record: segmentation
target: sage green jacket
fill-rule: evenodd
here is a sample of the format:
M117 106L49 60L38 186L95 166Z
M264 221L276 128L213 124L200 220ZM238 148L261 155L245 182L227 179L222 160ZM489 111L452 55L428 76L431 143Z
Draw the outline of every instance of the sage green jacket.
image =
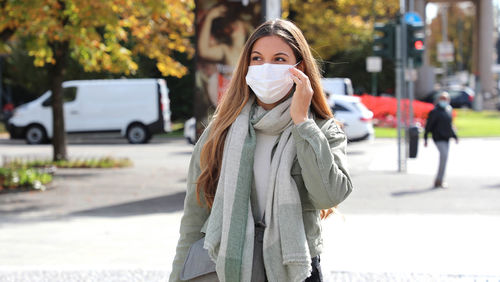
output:
M347 170L346 157L346 136L333 119L327 120L315 120L310 119L298 125L293 125L292 134L297 146L297 157L291 169L291 174L297 185L301 199L303 214L303 219L311 257L321 254L322 246L320 215L320 210L334 207L343 201L352 191L351 179ZM184 214L181 220L180 235L169 281L180 281L179 277L188 251L191 245L202 237L206 227L209 211L205 206L200 206L197 201L196 188L196 181L200 173L200 153L206 139L209 128L207 128L194 148L188 172L187 189L184 205ZM203 195L199 196L203 204Z

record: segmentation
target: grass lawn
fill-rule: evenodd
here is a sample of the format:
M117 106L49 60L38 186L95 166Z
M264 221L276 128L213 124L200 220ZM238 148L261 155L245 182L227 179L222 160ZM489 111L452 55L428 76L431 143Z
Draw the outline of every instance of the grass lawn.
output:
M467 109L456 109L457 114L454 120L454 124L456 127L459 138L465 137L500 137L500 112L496 111L487 111L477 112ZM375 127L375 134L376 138L393 138L397 137L397 130L393 128L383 128Z
M184 121L177 121L179 122L173 121L171 127L172 127L172 131L168 133L164 133L156 135L154 136L163 137L183 137L184 135Z
M378 138L396 138L397 136L397 130L394 128L376 127L375 128L375 137Z

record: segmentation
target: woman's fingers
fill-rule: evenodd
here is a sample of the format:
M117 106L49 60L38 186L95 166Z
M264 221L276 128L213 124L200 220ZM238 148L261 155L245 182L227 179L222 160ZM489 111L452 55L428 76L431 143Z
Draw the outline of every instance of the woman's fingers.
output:
M293 75L291 77L293 81L298 85L296 86L302 85L302 82L297 76Z
M291 68L290 71L292 74L292 76L296 76L297 77L301 80L307 81L308 80L309 80L307 76L307 75L298 69L296 68Z
M308 77L301 71L295 68L291 68L290 71L292 79L295 83L296 87L294 95L292 99L292 103L290 109L290 113L293 120L296 125L302 122L307 119L308 115L309 106L313 95L313 91Z
M291 68L290 70L292 78L297 85L297 87L301 87L303 92L308 92L306 93L312 95L312 89L308 76L301 71L295 68Z

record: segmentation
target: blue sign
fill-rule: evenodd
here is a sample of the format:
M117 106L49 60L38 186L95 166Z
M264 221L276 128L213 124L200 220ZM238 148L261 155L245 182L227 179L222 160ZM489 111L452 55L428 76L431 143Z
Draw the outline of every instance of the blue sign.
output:
M414 12L407 12L404 17L406 24L413 25L418 25L423 24L423 23L422 19L418 13Z

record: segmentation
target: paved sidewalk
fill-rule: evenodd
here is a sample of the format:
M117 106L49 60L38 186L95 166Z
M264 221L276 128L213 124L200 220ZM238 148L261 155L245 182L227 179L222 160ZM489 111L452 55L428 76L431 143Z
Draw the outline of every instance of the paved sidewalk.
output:
M408 215L348 215L333 217L323 222L325 245L321 263L326 277L347 277L353 281L370 281L374 277L386 278L390 281L401 281L407 278L432 277L438 279L468 279L472 277L478 281L484 278L493 281L500 280L500 269L498 263L500 228L500 216ZM26 275L49 278L62 275L58 281L76 281L84 275L97 275L100 271L109 275L123 275L135 281L148 281L145 277L152 274L152 281L160 281L169 271L174 254L181 213L177 213L117 218L103 218L85 217L17 225L4 225L0 237L0 281ZM76 280L66 280L65 275L73 275ZM143 280L132 278L136 275L144 275ZM35 279L10 281L46 281ZM96 281L126 281L101 279Z
M418 159L410 161L407 175L395 173L395 149L393 140L377 140L372 143L358 143L349 145L349 161L356 190L340 208L345 217L337 215L323 222L324 253L321 258L321 264L327 281L500 281L500 269L498 259L500 252L500 178L494 154L500 139L463 140L460 145L452 145L448 178L451 188L447 190L429 190L434 172L434 163L437 153L433 145L426 149L421 148ZM185 186L185 173L191 148L178 140L162 144L156 143L132 151L128 145L72 145L69 150L77 154L91 150L97 154L108 152L120 156L126 154L133 159L135 167L123 170L81 171L64 171L56 181L57 187L44 193L23 193L0 195L0 281L164 281L168 276L177 241ZM35 153L48 147L29 147L9 145L9 152L16 154L27 151Z
M5 282L29 281L46 282L66 282L81 281L90 282L111 281L115 282L120 281L127 282L136 281L153 282L168 281L168 272L156 270L130 269L128 270L95 270L85 271L79 270L62 271L58 270L22 271L13 271L6 273L0 273L0 278ZM483 281L487 282L498 281L497 277L492 276L462 275L443 275L410 273L362 273L336 272L323 279L327 282L362 282L385 281L389 282L410 281L424 282L435 281L453 281L466 282L464 281L477 282Z

